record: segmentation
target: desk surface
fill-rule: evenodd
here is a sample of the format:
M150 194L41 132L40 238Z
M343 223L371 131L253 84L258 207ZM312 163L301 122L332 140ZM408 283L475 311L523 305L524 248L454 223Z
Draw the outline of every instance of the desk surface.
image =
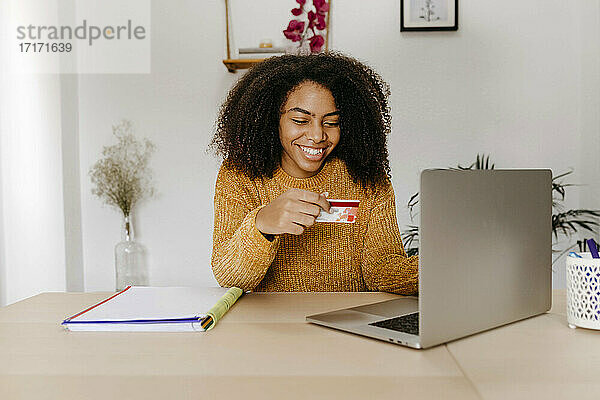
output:
M246 399L283 398L289 399L342 398L398 399L403 398L485 399L528 398L599 398L600 391L600 332L582 329L571 330L567 326L565 312L565 291L554 291L554 308L546 314L426 350L417 350L305 323L305 315L396 298L390 293L252 293L241 299L214 329L205 333L175 333L67 332L59 324L63 319L106 297L109 293L44 293L0 309L0 399L36 398L53 399L105 398L148 399L241 396Z

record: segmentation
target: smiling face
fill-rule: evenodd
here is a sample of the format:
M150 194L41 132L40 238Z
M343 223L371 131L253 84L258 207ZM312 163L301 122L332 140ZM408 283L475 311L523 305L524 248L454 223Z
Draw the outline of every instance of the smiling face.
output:
M340 140L339 114L333 96L328 89L313 82L304 82L297 86L289 95L287 100L282 109L279 126L279 135L283 150L281 164L282 169L291 176L299 178L306 178L316 175L322 166L326 158L333 150Z

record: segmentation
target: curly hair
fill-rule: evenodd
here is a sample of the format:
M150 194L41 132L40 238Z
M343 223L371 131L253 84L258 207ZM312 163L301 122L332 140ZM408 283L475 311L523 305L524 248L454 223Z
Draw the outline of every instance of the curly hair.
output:
M264 177L271 178L280 164L283 150L279 135L279 123L282 110L290 93L301 83L309 81L323 86L331 92L340 115L340 141L329 156L338 158L345 162L348 171L354 181L364 187L373 187L389 179L390 173L387 146L387 137L391 128L391 118L387 101L390 92L387 83L371 68L355 59L338 53L329 52L309 55L286 55L270 58L254 66L240 79L230 91L220 110L216 125L216 132L209 146L225 159L225 164L242 172L252 179Z

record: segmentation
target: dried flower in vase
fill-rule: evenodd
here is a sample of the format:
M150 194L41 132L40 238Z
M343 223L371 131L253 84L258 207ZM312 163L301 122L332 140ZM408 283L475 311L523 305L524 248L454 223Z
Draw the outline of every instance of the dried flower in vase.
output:
M117 140L117 144L103 147L102 153L103 157L92 166L89 172L93 186L92 193L109 205L119 208L122 212L124 217L128 217L133 207L143 199L153 197L155 190L153 186L152 173L149 167L150 156L155 151L155 145L147 138L140 140L133 135L133 125L130 121L124 120L117 125L113 126L113 133Z

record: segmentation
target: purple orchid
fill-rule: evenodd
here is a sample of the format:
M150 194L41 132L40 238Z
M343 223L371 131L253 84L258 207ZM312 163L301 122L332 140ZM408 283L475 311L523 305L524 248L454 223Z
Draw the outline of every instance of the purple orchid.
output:
M325 15L329 10L329 4L325 1L327 0L313 0L313 4L318 14L322 14Z
M309 39L310 49L311 47L311 52L316 53L320 52L325 42L324 38L320 35L314 35Z
M329 11L329 3L325 0L313 0L314 11L312 10L306 12L304 8L306 4L306 0L296 0L298 7L291 10L292 14L297 17L305 13L307 14L308 24L304 22L295 19L290 21L286 30L283 31L285 37L293 42L300 42L299 47L301 48L303 43L308 40L311 52L316 53L321 51L325 42L324 36L315 32L325 30L327 26L326 18ZM313 34L309 37L309 33Z
M294 16L298 16L302 14L304 10L303 9L304 6L306 2L306 0L296 0L296 1L299 5L299 7L297 8L292 9L291 12Z
M289 23L288 28L285 30L283 32L286 38L291 40L294 42L300 41L302 38L302 34L304 30L305 22L296 20L291 20Z
M307 15L309 23L308 25L308 29L312 29L315 25L316 14L312 10L307 13Z

